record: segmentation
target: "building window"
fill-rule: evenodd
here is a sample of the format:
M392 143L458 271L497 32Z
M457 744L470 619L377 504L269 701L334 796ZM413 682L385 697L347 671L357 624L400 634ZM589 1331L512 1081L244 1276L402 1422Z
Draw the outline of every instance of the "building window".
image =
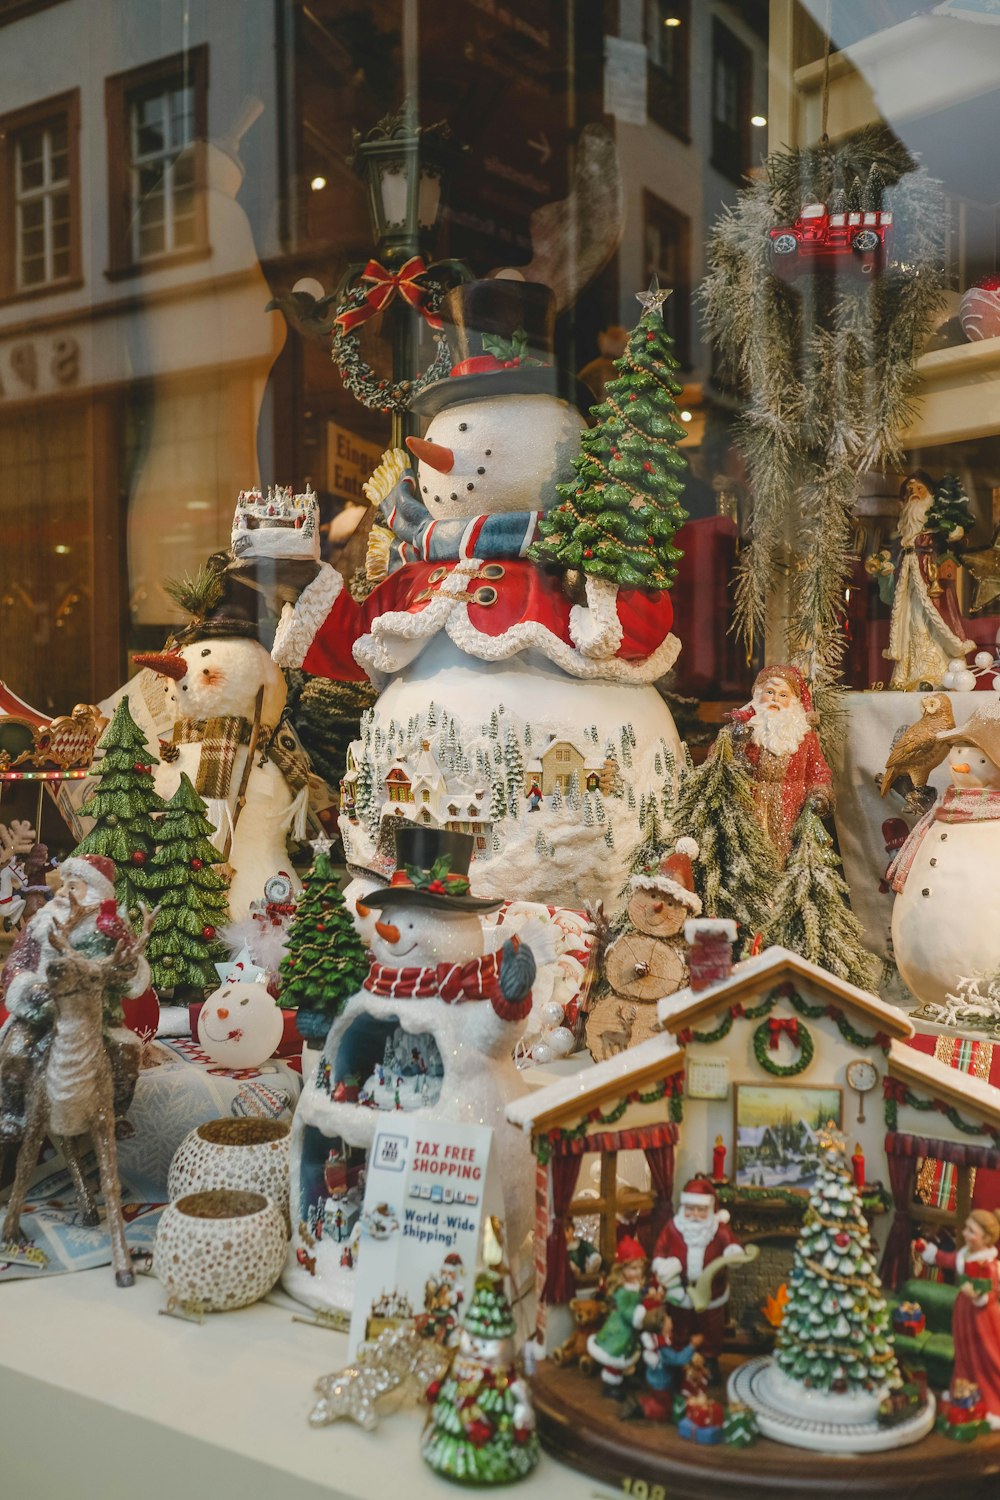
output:
M752 78L752 60L750 52L728 29L716 20L713 24L712 101L712 166L731 179L740 181L750 167L750 125Z
M110 274L125 274L167 260L207 253L203 145L207 131L207 48L201 47L141 69L109 79L106 85L110 193Z
M691 366L691 223L689 218L652 193L645 191L643 195L643 244L644 254L643 285L647 285L654 274L661 287L672 287L672 294L663 305L662 313L665 328L674 341L676 358L684 369Z
M0 294L8 298L47 292L80 281L78 132L79 128L79 92L75 91L0 118L0 200L3 206L0 229Z
M647 50L647 111L651 120L685 140L689 139L690 0L644 0L644 39Z

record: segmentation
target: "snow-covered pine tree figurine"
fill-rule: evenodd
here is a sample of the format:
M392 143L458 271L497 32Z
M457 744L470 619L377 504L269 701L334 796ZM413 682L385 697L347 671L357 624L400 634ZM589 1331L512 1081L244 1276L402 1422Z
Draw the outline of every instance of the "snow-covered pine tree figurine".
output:
M773 909L765 932L765 944L778 944L823 967L836 976L866 990L877 990L882 966L879 958L865 947L863 930L849 903L849 891L841 869L841 861L819 816L807 804L793 829L791 850L784 870L775 885Z
M215 964L226 959L227 947L216 935L228 919L228 883L216 865L220 854L210 841L215 829L205 815L205 804L183 772L178 787L168 802L158 832L159 846L146 869L146 890L158 909L146 952L154 984L165 987L189 986L215 988L219 980Z
M99 783L80 808L80 816L94 818L96 824L72 852L74 858L97 854L111 860L115 867L115 896L134 924L141 919L141 905L152 906L149 882L152 858L160 835L154 817L167 806L154 787L154 769L159 761L150 753L145 737L131 716L127 698L122 698L98 746L105 753L94 769Z
M318 839L314 843L314 861L304 879L303 890L289 931L286 956L281 965L282 984L281 1001L285 1007L297 1007L297 1027L300 1035L307 1040L323 1039L347 998L359 989L368 971L369 961L344 902L339 882L329 857L330 840Z
M462 1324L459 1346L448 1374L427 1392L432 1408L422 1439L422 1455L430 1467L443 1477L472 1486L506 1484L526 1476L536 1465L540 1451L529 1390L514 1361L515 1322L504 1284L504 1272L498 1240L488 1227L484 1249L485 1268L477 1276L473 1296Z
M818 1133L819 1159L816 1178L798 1240L788 1284L789 1295L774 1354L778 1370L805 1390L847 1395L897 1388L902 1382L891 1337L889 1312L876 1271L876 1254L846 1156L843 1137L830 1125Z
M749 780L736 761L730 736L721 732L708 759L684 777L675 818L675 831L694 839L700 851L694 870L695 885L705 916L736 921L744 950L768 921L777 867L777 856L762 830L756 814Z
M673 544L674 535L687 516L679 501L686 464L676 445L687 434L678 419L675 398L682 392L672 373L680 367L672 352L673 342L663 324L662 303L669 292L660 292L654 279L649 292L637 294L644 312L631 334L623 357L615 362L618 377L606 386L604 402L593 409L598 425L582 433L575 480L556 486L561 500L539 523L540 540L528 551L533 560L579 569L627 588L662 590L672 585L680 552Z

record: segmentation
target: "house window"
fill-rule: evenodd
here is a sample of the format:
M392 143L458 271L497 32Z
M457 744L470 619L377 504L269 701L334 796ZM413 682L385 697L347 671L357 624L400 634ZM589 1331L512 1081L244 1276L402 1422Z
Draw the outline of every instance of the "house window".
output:
M427 788L422 791L422 801L425 803L429 803L430 799L430 792Z
M647 50L647 113L654 122L685 140L689 139L690 0L644 0L644 39Z
M672 294L663 305L662 312L665 329L674 340L676 357L684 369L691 366L691 320L690 311L691 289L691 222L689 217L652 193L643 191L643 243L644 255L643 284L648 285L652 277L656 276L661 287L671 287Z
M0 294L7 298L37 294L80 282L78 131L79 127L79 91L74 91L0 119L0 203Z
M716 20L713 25L712 102L712 165L727 177L739 182L750 166L750 108L752 77L752 60L750 52L728 29Z
M558 762L569 762L570 758L570 752L568 748L562 748L556 750L554 759Z
M141 69L109 79L106 85L108 133L111 274L128 274L156 262L208 253L203 146L207 131L207 48L200 47Z

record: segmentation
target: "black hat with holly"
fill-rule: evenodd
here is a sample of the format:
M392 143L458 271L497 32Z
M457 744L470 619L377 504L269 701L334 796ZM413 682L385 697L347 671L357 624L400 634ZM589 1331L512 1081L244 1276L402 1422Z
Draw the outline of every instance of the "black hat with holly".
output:
M395 826L396 868L388 886L368 892L361 898L364 905L382 909L406 904L435 907L442 911L487 913L499 909L503 899L486 899L470 895L469 869L475 842L471 835L401 822Z

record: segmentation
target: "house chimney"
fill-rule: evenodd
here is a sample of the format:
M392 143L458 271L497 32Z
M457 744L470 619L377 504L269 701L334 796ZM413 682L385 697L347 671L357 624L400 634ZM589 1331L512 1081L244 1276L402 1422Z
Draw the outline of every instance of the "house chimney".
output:
M693 992L701 991L728 978L733 968L733 946L737 938L737 924L731 920L706 918L696 918L685 921L684 930L685 939L689 946L688 959L690 987Z

